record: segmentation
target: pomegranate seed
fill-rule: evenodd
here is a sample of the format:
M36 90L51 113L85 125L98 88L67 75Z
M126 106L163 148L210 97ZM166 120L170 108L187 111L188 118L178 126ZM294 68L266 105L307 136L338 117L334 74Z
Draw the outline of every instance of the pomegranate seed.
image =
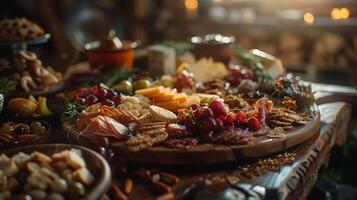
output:
M214 100L210 103L209 108L212 109L213 113L217 116L219 116L224 115L224 117L227 113L223 104L223 103L215 99L216 100Z
M253 117L249 119L247 123L248 127L252 130L254 131L258 131L262 126L258 120L257 118Z

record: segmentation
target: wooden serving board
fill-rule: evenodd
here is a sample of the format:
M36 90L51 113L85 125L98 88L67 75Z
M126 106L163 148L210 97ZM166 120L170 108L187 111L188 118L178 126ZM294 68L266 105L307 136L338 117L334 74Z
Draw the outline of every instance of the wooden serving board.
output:
M161 146L157 146L138 152L130 152L127 148L125 142L115 142L111 143L113 150L124 156L128 162L135 162L151 164L170 165L208 164L214 164L240 161L245 159L265 156L274 153L286 150L303 142L319 132L320 126L320 115L315 115L313 119L309 121L303 126L297 127L292 129L287 133L287 137L281 139L264 136L257 137L255 144L243 145L227 145L212 143L200 144L187 150L177 149ZM84 139L81 139L76 130L73 122L64 122L63 127L66 138L73 142L83 145L85 145Z

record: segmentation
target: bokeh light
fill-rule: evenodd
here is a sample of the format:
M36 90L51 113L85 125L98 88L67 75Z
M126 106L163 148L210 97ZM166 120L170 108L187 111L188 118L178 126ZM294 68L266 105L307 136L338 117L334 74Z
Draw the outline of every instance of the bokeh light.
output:
M314 20L314 15L312 13L308 12L306 13L305 13L303 17L305 22L308 24L313 24L315 19Z

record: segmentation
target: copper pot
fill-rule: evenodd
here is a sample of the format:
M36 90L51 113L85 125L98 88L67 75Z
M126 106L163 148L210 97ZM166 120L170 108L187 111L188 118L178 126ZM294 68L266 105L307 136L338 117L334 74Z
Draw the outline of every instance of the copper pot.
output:
M87 52L89 62L92 68L104 67L107 68L120 68L125 67L131 70L133 66L134 56L134 49L138 46L138 42L124 41L120 41L118 37L116 37L114 31L110 31L107 37L99 41L92 42L85 45L85 48Z

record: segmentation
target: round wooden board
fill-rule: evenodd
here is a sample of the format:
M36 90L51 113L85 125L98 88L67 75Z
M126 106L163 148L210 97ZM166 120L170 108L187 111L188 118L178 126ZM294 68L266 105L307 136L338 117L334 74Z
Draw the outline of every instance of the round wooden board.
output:
M227 145L208 143L204 144L200 144L192 148L186 150L170 148L162 146L157 146L138 152L132 152L128 151L125 142L119 142L111 143L113 150L124 156L128 162L133 162L150 164L169 165L211 164L234 162L247 158L251 158L262 157L274 153L286 150L303 142L319 132L320 128L320 115L318 114L311 120L307 122L304 126L296 127L290 130L285 138L280 139L263 136L257 137L255 144L243 145ZM78 133L75 129L73 122L63 122L63 130L67 139L81 145L85 145L85 143L82 139L78 137Z

